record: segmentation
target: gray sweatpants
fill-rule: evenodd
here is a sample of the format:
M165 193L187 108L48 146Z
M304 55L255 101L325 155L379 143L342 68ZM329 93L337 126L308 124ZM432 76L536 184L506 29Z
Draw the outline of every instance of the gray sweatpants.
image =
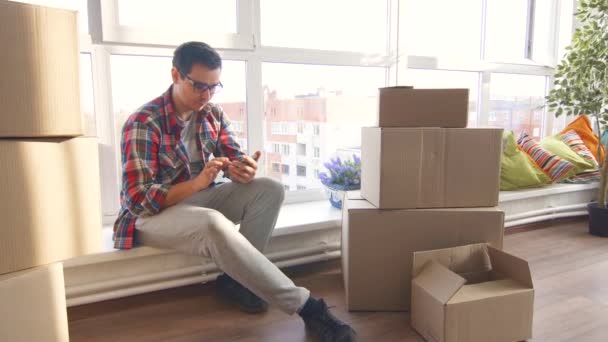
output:
M297 286L262 254L273 231L284 196L284 190L281 184L269 178L255 178L250 184L226 183L199 192L180 203L165 209L156 215L138 218L136 222L137 239L140 244L153 247L176 250L188 254L211 258L223 271L269 303L276 305L283 311L292 315L306 302L310 294L309 290ZM234 226L240 223L240 231Z

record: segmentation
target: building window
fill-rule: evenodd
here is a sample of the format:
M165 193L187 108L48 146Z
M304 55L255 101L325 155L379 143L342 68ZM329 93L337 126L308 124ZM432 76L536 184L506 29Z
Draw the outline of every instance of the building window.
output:
M315 167L314 171L314 175L317 180L319 177L319 169L316 169Z
M280 153L280 144L276 143L274 143L272 144L273 152L276 153Z
M281 164L281 173L285 175L289 175L289 165L285 164Z
M304 123L302 122L298 122L297 125L297 133L299 134L303 134L304 132Z
M320 148L318 147L314 147L314 158L320 158Z
M272 171L275 172L279 172L281 171L280 164L278 163L272 163Z
M318 124L314 124L316 125L313 125L313 133L315 136L319 136L320 134L320 126Z
M304 177L306 176L306 166L301 165L297 165L297 176Z
M289 144L283 144L281 145L282 149L282 155L289 156L290 154L290 148Z
M297 143L297 155L300 156L306 156L306 144L301 143Z
M306 190L307 188L307 187L302 185L298 185L296 186L297 190Z

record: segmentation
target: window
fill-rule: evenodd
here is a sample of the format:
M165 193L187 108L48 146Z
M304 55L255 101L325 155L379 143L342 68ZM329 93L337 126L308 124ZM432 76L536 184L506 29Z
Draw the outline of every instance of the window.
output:
M528 23L528 0L487 0L487 7L486 32L486 59L502 62L515 61L522 61L526 56L527 33Z
M297 165L297 176L302 177L306 177L306 166L301 165Z
M269 108L277 108L276 116L268 115L264 118L272 130L273 125L288 123L296 131L298 122L303 121L312 125L313 129L293 138L292 142L303 141L312 141L322 149L318 154L330 155L340 148L360 148L360 130L362 126L374 126L375 116L369 114L377 111L377 101L378 87L385 86L386 69L382 67L360 67L267 63L262 63L262 82L266 93L264 106L266 114L270 113ZM298 163L305 164L307 151L305 144L296 145L295 158L290 160L291 166ZM306 185L308 189L321 188L319 180L315 179ZM291 188L296 188L295 179L276 179L285 182L290 182ZM332 133L323 138L323 144L319 138L325 129ZM289 151L281 151L284 156L289 155ZM267 142L275 137L266 136ZM298 108L303 108L302 112L298 114ZM287 136L282 139L292 139Z
M306 144L301 143L297 143L296 150L297 148L297 155L300 156L306 156Z
M285 156L289 156L290 154L290 146L287 144L282 144L281 147L281 154Z
M158 28L159 26L166 29L183 31L184 32L195 32L203 30L210 33L237 33L236 1L232 0L224 0L220 1L208 0L172 0L171 4L160 1L122 0L118 0L118 21L119 25L141 28ZM201 13L205 13L212 9L214 15L204 15L205 25L201 25Z
M297 185L296 188L298 190L305 190L308 188L305 186L301 185Z
M223 1L203 0L175 0L171 2L134 0L89 0L95 2L101 10L99 17L94 20L96 26L91 28L91 33L95 41L110 43L176 46L183 42L195 40L204 41L217 48L248 49L253 49L251 13L253 8L251 1L243 0L227 0ZM205 15L211 9L214 15ZM203 20L205 25L200 25Z
M298 122L297 125L297 133L299 134L303 134L304 132L304 123L302 122ZM303 113L303 110L302 111Z
M261 29L262 45L271 46L325 50L351 51L386 54L387 40L387 0L363 0L354 2L349 0L334 0L330 1L320 0L296 1L272 0L261 0ZM335 24L338 17L340 24ZM347 10L349 15L344 15Z
M314 147L314 158L320 158L320 148L318 147Z
M477 127L477 114L479 110L478 101L479 73L475 72L452 71L440 70L412 69L407 70L407 83L412 85L416 88L469 88L469 104L468 127Z
M540 139L543 126L543 110L546 82L546 77L542 76L521 75L513 74L491 73L490 92L490 111L495 113L495 117L488 117L487 125L492 126L503 127L514 131L517 136L521 131L525 131L532 136Z
M282 174L287 175L289 175L289 165L283 164L281 164L281 170Z
M478 59L480 54L482 7L482 0L463 0L459 1L447 0L405 0L404 5L405 7L403 11L405 17L400 20L400 25L404 26L400 33L405 35L407 54L421 56L445 56L449 58L459 58Z
M276 153L280 153L280 144L274 143L272 145L273 149L273 152Z
M281 171L280 164L276 163L272 163L272 171L275 172L279 172Z

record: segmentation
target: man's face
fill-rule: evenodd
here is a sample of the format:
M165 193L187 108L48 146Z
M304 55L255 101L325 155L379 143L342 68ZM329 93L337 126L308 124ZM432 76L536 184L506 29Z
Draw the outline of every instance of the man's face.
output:
M174 93L173 94L176 105L180 111L187 111L189 110L198 111L211 100L215 92L221 89L220 77L221 73L221 69L216 69L212 70L200 64L194 64L187 75L184 70L180 76L180 70L174 67L172 71Z

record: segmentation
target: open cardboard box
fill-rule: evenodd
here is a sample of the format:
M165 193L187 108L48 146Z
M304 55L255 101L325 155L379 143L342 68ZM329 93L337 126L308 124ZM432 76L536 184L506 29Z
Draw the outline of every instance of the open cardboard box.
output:
M519 341L531 338L532 328L534 290L529 266L527 262L484 243L414 253L413 267L411 325L428 341L439 342L486 342Z

